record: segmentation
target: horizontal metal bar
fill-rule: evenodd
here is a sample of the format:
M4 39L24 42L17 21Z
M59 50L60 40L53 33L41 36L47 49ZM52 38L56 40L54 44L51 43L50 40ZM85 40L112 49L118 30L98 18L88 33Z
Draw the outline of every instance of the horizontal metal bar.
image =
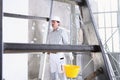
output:
M47 17L42 17L34 16L26 15L18 14L8 13L4 13L4 16L7 17L19 18L26 19L31 19L44 20L49 21L49 18Z
M65 2L72 2L70 1L78 2L82 2L84 0L55 0L53 1Z
M4 43L4 53L19 53L23 52L21 53L28 52L86 52L84 51L89 52L100 52L101 50L99 46L97 45L57 45L43 44L35 44L21 43Z
M91 12L94 14L100 14L111 13L120 13L120 11L105 11L103 12Z
M120 55L120 52L108 52L104 54L109 54L107 55L111 54L116 55Z

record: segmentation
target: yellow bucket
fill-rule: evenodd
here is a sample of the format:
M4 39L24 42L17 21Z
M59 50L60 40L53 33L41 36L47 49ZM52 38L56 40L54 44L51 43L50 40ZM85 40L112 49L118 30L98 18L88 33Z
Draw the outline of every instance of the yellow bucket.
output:
M64 69L65 73L68 78L76 78L78 75L80 70L80 66L72 65L64 65Z

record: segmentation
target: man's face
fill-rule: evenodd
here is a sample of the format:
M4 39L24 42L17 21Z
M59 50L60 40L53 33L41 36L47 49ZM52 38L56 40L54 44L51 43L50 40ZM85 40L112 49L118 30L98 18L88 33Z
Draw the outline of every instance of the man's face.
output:
M54 29L58 28L59 24L59 22L55 20L52 20L52 25L53 29Z

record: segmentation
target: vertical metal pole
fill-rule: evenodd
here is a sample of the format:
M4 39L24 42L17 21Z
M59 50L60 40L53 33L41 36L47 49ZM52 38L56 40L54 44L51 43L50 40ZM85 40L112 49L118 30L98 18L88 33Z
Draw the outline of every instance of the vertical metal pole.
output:
M119 32L119 49L120 49L120 23L119 22L120 22L120 13L119 12L120 11L120 1L119 0L116 1L118 2L117 25L118 26L118 32ZM120 51L120 50L119 51Z
M120 22L119 24L120 20L120 12L119 14L120 8L120 1L118 0L117 0L118 4L118 8L117 19L117 24L118 28L119 40L119 53L120 51ZM119 56L119 62L120 60L120 54ZM119 66L120 68L120 63Z
M48 27L47 38L48 40L48 35L50 31L51 18L52 14L53 6L53 0L51 0L51 5L50 9L49 22Z
M52 13L53 4L53 0L51 0L51 1L50 14L49 16L50 20L49 19L48 29L47 38L46 39L48 39L48 35L50 30L51 19ZM43 80L44 80L45 70L47 58L47 53L45 53L45 55L43 65L43 66L42 79ZM46 41L47 41L48 40L46 40Z
M2 15L3 17L2 13L3 15L2 8L2 0L0 0L0 80L2 80L2 55L3 51L2 44Z

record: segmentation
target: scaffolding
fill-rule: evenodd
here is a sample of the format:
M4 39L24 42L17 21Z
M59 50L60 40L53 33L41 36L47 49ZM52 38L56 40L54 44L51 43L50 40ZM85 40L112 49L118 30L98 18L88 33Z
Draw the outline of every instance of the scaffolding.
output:
M111 62L115 65L120 63L114 58L111 55L109 51L105 51L105 50L104 46L103 46L100 38L96 28L97 24L96 26L91 10L89 1L85 0L86 3L82 3L81 0L75 0L75 3L77 3L82 11L81 14L82 16L79 17L80 21L80 25L83 26L82 29L84 33L84 36L86 40L84 45L56 45L40 44L22 43L4 43L2 40L2 26L3 16L6 17L11 17L21 19L33 19L49 21L51 20L51 16L52 12L50 12L50 16L49 17L45 17L33 16L20 14L8 13L3 12L3 7L2 2L4 0L0 0L0 19L0 37L1 37L0 42L1 46L0 51L1 51L0 58L1 59L0 62L1 63L0 70L0 80L2 80L3 79L2 74L2 60L3 52L7 54L21 53L30 52L44 52L42 53L49 52L72 52L76 55L77 54L82 54L78 52L87 52L88 54L92 54L94 56L99 56L100 61L101 59L101 64L96 64L96 66L99 65L99 67L95 68L95 71L94 71L83 80L91 80L103 72L100 72L101 66L104 71L104 74L106 75L101 75L107 80L119 80L119 74L120 74L117 66L114 66L116 72L112 71L110 70L113 70L113 66L109 66L111 65ZM94 57L84 66L83 71L84 71L93 60L94 63L94 60L99 60L95 57ZM90 32L86 30L91 30L90 28L91 28L92 28L94 32L90 34L92 35L89 36L94 35L96 36L92 37L88 37ZM71 1L70 1L65 0L61 2L66 2L71 3ZM109 60L108 55L114 60L112 61ZM54 0L51 0L51 7L50 11L52 11L52 1ZM97 44L94 42L91 40L95 40L97 43ZM91 17L90 18L86 18L86 16L87 15L87 17ZM89 28L89 27L87 26L93 26L91 27ZM115 72L117 75L116 77ZM87 13L86 14L82 14L85 13ZM81 76L81 75L82 74L78 75ZM95 76L92 75L96 74L95 75ZM80 5L83 4L85 5ZM50 22L49 25L50 27ZM48 30L49 32L49 27ZM43 75L44 77L44 72ZM112 79L115 78L117 79ZM44 80L43 78L42 80Z

